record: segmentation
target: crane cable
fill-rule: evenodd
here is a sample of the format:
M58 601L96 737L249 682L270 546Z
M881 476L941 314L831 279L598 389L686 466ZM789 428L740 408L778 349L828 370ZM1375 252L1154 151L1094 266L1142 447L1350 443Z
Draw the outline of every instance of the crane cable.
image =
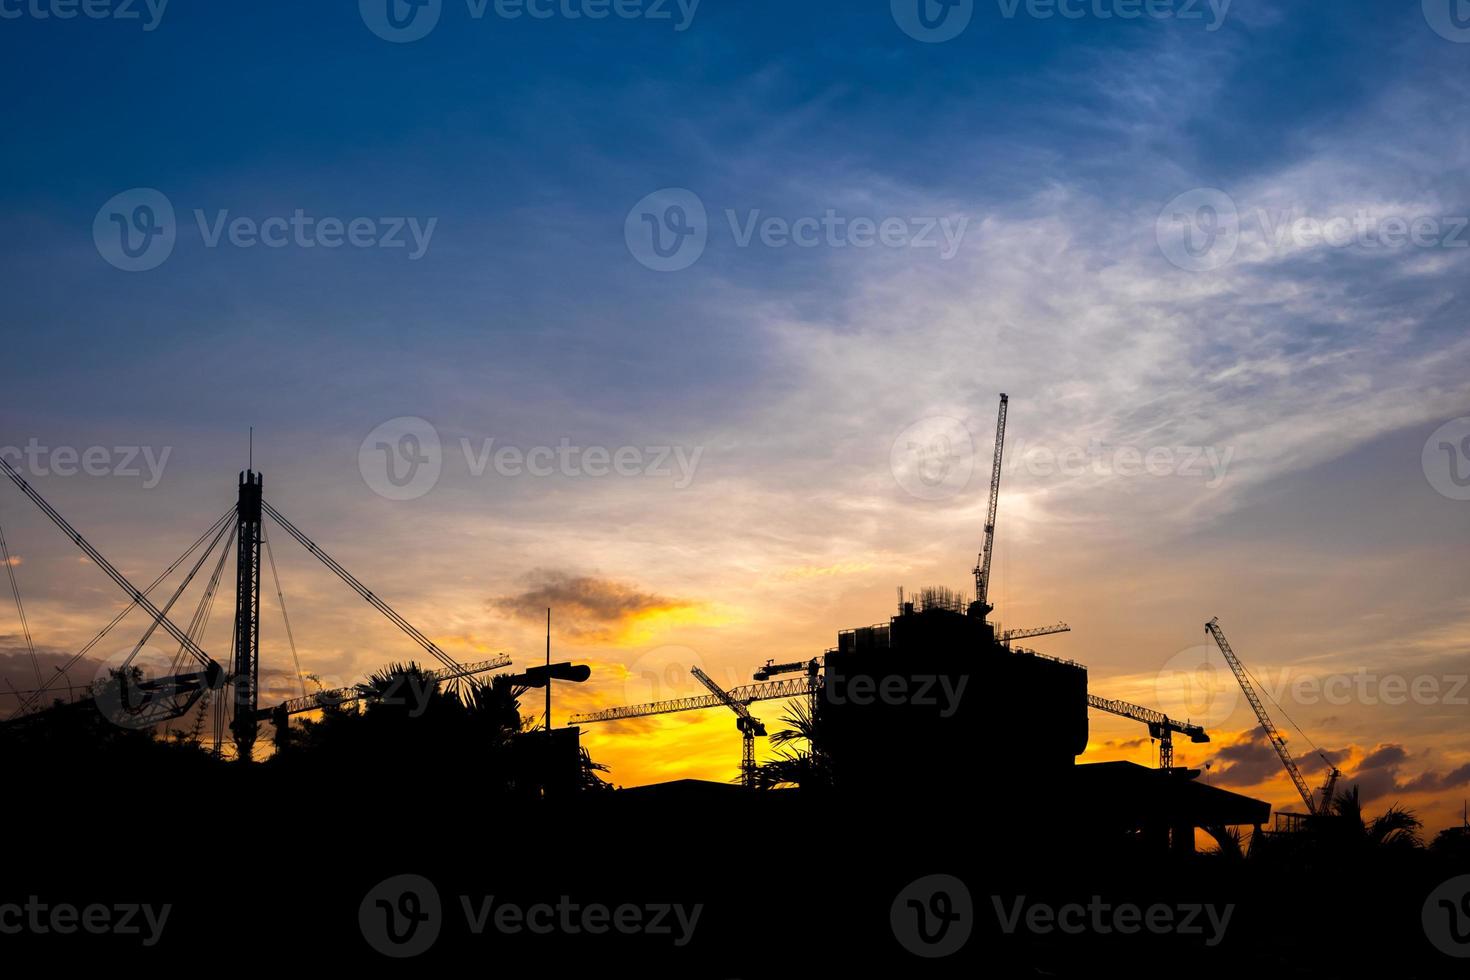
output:
M324 551L267 501L262 500L262 510L293 538L326 566L354 591L392 622L449 670L462 674L463 666L444 653L432 640L358 580L344 567Z
M1317 745L1312 740L1271 694L1269 689L1256 678L1246 665L1242 662L1242 668L1255 684L1260 691L1264 693L1281 714L1302 737L1305 742L1317 753L1328 766L1330 770L1334 768L1333 763L1328 758L1324 750Z
M219 560L207 585L205 593L189 629L189 634L197 643L202 644L210 621L224 567L239 529L237 524L221 551ZM191 736L192 743L198 745L203 732L206 714L211 708L214 691L207 688L202 695ZM171 670L176 674L185 652L181 646L175 657Z
M15 563L11 557L2 527L0 527L0 563L5 565L13 594L22 631L38 686L43 683L38 657L26 615L15 572Z
M40 696L52 688L58 678L67 676L68 672L82 660L90 650L103 640L139 603L136 598L119 613L63 666L58 668L51 678L44 682L29 700L22 704L11 717L16 717L30 710ZM230 520L236 509L233 504L228 511L218 519L181 555L141 592L145 596L153 591L181 565L207 540L213 536L221 524Z
M205 590L185 633L197 644L201 644L210 619L220 580L238 530L237 526L232 528L229 536L220 552L219 558L207 582ZM170 672L177 674L187 650L181 644L171 664Z
M297 677L303 697L308 696L305 677L302 671L298 653L277 568L264 523L261 526L262 540L274 582L288 642L292 655Z
M233 535L235 525L228 523L221 526L214 539L204 550L197 561L175 590L161 610L155 610L157 614L122 665L123 669L129 667L138 654L159 627L168 621L169 613L228 531ZM177 635L181 646L191 652L200 648L187 633L179 631Z
M89 541L83 536L41 495L21 475L4 457L0 454L0 473L7 477L69 538L82 550L84 554L135 602L151 614L159 624L176 639L184 643L193 657L212 674L219 672L220 668L206 653L189 641L181 629L158 610L142 591L135 586Z

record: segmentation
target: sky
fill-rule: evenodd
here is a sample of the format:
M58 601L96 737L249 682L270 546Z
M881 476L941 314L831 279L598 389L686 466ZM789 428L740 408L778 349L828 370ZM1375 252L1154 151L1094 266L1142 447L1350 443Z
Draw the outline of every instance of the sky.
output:
M899 587L967 587L982 536L998 393L1011 397L992 595L1004 626L1071 625L1033 646L1088 665L1091 690L1207 723L1213 742L1176 749L1212 783L1300 810L1301 804L1202 625L1215 615L1266 693L1313 788L1330 759L1376 808L1410 804L1432 830L1458 823L1470 782L1470 608L1462 556L1470 525L1470 284L1470 18L1449 0L1296 4L1251 0L784 3L764 0L476 0L250 3L0 0L5 153L0 156L0 323L10 368L0 389L0 451L133 581L149 582L232 503L251 430L268 500L458 660L541 658L549 604L555 657L593 665L592 681L557 689L556 714L698 693L689 666L733 686L767 660L803 660L834 645L837 630L887 621ZM44 669L85 642L122 606L122 594L9 486L0 515ZM279 532L273 548L303 670L342 685L417 649ZM585 741L622 786L685 777L731 779L740 755L733 717L701 712L585 729ZM1095 713L1086 760L1156 761L1136 723ZM273 583L267 582L264 671L283 697L297 684ZM0 676L22 690L35 677L10 596L0 603ZM204 647L229 646L223 602ZM113 656L137 638L122 628L97 650Z

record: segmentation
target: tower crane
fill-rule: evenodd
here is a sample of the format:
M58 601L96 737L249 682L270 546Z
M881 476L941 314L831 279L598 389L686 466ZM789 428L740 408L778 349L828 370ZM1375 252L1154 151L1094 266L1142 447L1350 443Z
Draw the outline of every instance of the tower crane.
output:
M1219 623L1217 616L1205 625L1206 630L1212 637L1229 665L1253 710L1263 730L1311 814L1316 815L1326 813L1331 803L1334 790L1341 773L1320 749L1316 750L1328 769L1328 778L1323 790L1323 799L1319 805L1287 748L1285 738L1274 724L1257 694L1243 665L1232 649Z
M1173 752L1172 735L1176 733L1188 735L1193 743L1208 743L1211 739L1201 726L1177 722L1161 712L1124 701L1088 694L1088 706L1110 713L1144 723L1148 726L1150 736L1160 742L1160 769L1167 770L1173 768Z
M614 707L594 712L575 714L569 720L570 726L624 720L687 711L731 706L732 702L742 707L757 701L774 700L812 696L812 681L808 678L792 678L740 686L723 692L700 672L704 684L712 690L710 694L635 705ZM764 731L748 733L741 727L742 735L747 737L747 752L742 756L743 775L747 778L754 768L745 768L745 760L753 760L753 734L764 734ZM821 680L818 676L816 686L820 690Z
M691 673L710 691L712 695L737 714L737 726L742 735L743 749L741 770L743 783L747 789L754 789L755 783L754 738L758 736L765 737L767 733L764 725L750 713L746 705L723 690L697 666L691 668Z
M984 619L994 607L988 602L988 590L993 551L994 534L997 514L1008 403L1008 394L1001 393L993 455L992 472L983 547L974 570L976 585L976 601L979 616Z

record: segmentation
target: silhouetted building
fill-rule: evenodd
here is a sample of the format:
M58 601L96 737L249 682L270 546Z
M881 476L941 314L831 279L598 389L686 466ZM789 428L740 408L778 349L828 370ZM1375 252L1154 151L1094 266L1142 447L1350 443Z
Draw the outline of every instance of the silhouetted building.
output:
M1081 665L1006 648L996 640L993 627L978 615L936 603L919 611L911 602L887 624L843 632L827 658L819 713L835 787L844 792L899 792L927 796L976 793L976 779L1005 789L1007 796L1061 781L1086 746L1088 734L1087 671Z
M581 789L582 765L579 727L569 727L547 731L543 729L517 734L511 739L512 778L516 794L528 798L560 799L574 795Z

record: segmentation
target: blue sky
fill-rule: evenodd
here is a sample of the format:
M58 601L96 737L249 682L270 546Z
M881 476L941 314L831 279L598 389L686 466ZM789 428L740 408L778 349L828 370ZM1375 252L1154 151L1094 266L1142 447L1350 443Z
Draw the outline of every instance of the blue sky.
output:
M1465 321L1467 180L1470 47L1432 29L1433 0L1311 5L1244 0L1185 19L1101 18L1091 0L1078 19L1038 18L989 0L953 40L922 44L901 30L888 0L820 4L703 0L682 32L669 19L476 19L456 0L422 40L392 44L370 31L357 2L220 4L171 0L158 22L0 18L7 150L0 160L0 315L12 369L0 394L1 444L171 447L163 480L38 478L36 482L141 576L160 566L226 505L251 424L274 502L439 634L475 648L535 647L534 630L494 603L547 571L618 581L634 593L691 602L703 619L603 633L608 673L671 645L730 667L779 626L795 657L887 612L894 585L963 584L983 524L983 472L939 500L914 496L892 461L896 438L935 419L957 419L984 471L998 390L1012 394L1019 450L1213 448L1224 476L1016 472L1006 482L1001 557L1013 624L1069 619L1066 653L1093 666L1095 689L1153 704L1159 665L1201 639L1200 623L1218 612L1280 669L1466 671L1470 618L1445 541L1463 540L1470 505L1437 493L1419 461L1432 431L1470 412ZM477 477L460 449L500 444L700 449L696 480ZM194 213L260 221L301 211L315 218L434 221L425 249L207 246ZM1378 744L1406 745L1405 777L1470 764L1470 735L1384 706L1314 715L1330 742L1369 760ZM54 646L75 645L95 622L67 551L14 501L0 500ZM406 502L383 499L360 471L361 444L383 422L428 419L443 449L443 475L430 494ZM175 247L157 268L133 273L111 266L93 238L99 209L139 187L159 190L177 213ZM819 219L826 215L963 229L952 255L924 247L739 243L747 221ZM688 190L706 210L708 246L686 269L650 270L624 229L639 200L670 187ZM309 657L346 680L383 660L357 609L303 568L302 632ZM1349 221L1427 220L1424 245L1324 244L1292 221ZM1239 241L1181 268L1172 215L1204 221L1200 200L1236 209ZM709 721L699 733L716 775L729 754L726 728ZM1136 733L1094 718L1098 748ZM606 744L634 782L652 765ZM626 691L592 684L587 701L615 704ZM1449 791L1418 804L1454 810Z

